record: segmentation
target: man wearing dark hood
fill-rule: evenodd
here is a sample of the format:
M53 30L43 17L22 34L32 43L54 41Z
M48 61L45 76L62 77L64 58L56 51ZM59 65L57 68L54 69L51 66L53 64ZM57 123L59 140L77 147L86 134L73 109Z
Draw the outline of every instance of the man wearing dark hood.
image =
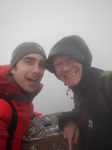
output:
M47 68L50 72L55 74L57 78L64 82L64 84L68 86L74 93L74 110L66 113L59 118L59 126L63 133L64 137L68 140L69 150L73 149L72 148L72 143L77 144L80 135L82 139L85 150L112 150L112 91L111 93L112 87L112 73L109 71L105 71L97 68L91 67L92 55L86 43L81 37L76 35L65 37L58 41L52 48L49 54L47 62Z

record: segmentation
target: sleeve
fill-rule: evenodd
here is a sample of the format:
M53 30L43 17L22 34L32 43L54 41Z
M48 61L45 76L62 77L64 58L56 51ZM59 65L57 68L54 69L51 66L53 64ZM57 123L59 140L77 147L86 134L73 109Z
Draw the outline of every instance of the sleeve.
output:
M61 131L63 131L63 129L68 122L73 121L75 122L75 115L74 111L70 111L68 112L64 112L57 118L59 119L58 124Z
M42 114L38 112L34 111L33 112L33 119L34 117L38 117L42 116Z
M31 119L33 119L33 118L42 116L42 114L38 112L34 111L34 105L32 101L30 103L30 107L32 110L32 115Z
M0 99L0 150L6 150L6 146L7 140L9 136L8 132L8 128L10 124L11 120L12 112L12 110L9 104L4 100Z

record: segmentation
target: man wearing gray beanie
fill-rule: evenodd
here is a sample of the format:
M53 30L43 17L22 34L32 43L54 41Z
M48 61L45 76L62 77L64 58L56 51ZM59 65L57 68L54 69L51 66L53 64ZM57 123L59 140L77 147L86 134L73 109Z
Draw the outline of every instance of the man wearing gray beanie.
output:
M43 115L40 113L34 112L34 107L32 101L35 96L40 92L43 86L44 85L40 83L42 78L44 74L46 63L46 55L43 48L38 44L34 42L24 42L16 47L13 52L11 58L10 65L4 65L2 68L2 72L0 75L0 149L5 150L21 150L21 142L24 135L32 118L33 117L37 117Z

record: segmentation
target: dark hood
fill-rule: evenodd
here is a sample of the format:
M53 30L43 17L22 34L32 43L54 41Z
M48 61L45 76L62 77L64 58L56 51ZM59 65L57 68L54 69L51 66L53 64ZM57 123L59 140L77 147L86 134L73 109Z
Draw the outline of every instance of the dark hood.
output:
M96 87L93 86L96 86L97 82L98 79L100 74L103 70L96 68L85 65L85 66L82 67L83 69L82 73L83 71L82 77L80 82L77 86L73 87L72 88L73 91L78 94L81 93L85 94L90 91Z
M78 62L82 64L82 65L85 64L89 66L91 66L92 56L92 55L86 43L85 42L80 36L76 35L72 35L72 36L65 37L63 38L54 45L51 50L48 57L47 62L47 70L51 72L51 73L55 73L55 71L53 65L53 57L57 55L64 55L75 58Z

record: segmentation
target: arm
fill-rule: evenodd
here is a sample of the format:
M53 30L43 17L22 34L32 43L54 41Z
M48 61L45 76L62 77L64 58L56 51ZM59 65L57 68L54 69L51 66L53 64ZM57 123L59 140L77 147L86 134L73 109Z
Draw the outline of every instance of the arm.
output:
M31 119L33 119L33 118L42 116L42 114L38 112L34 111L34 106L32 100L30 103L30 107L32 110L32 115Z
M68 111L70 112L65 112L60 115L59 115L58 119L60 120L58 122L59 126L60 130L61 129L62 132L64 128L67 123L71 121L75 122L75 118L74 115L75 117L74 111Z
M9 104L5 101L1 99L0 102L0 149L2 150L6 150L6 146L7 140L9 136L8 134L8 130L7 130L9 125L10 125L12 114L12 110Z
M43 116L42 115L42 114L38 112L34 111L33 110L33 114L32 118L37 117Z
M79 128L77 124L75 122L71 121L72 122L67 123L63 130L63 134L64 138L68 140L68 142L69 150L72 150L72 144L77 144L79 139L79 132L80 134Z
M59 116L59 122L58 123L60 128L63 132L63 134L64 138L68 140L68 142L69 150L72 150L72 144L77 144L77 143L79 139L79 128L77 124L75 122L74 112L72 110L71 112L63 113L61 113L63 114Z

